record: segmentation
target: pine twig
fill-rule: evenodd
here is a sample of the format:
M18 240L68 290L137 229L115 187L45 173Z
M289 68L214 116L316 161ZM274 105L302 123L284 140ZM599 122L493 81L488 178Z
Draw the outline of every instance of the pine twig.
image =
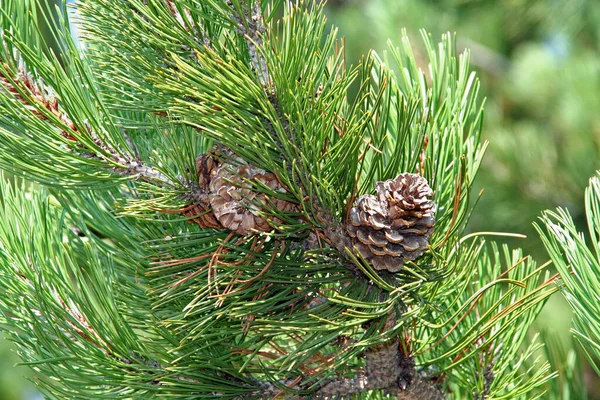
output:
M49 120L51 115L58 119L64 126L59 127L61 136L70 141L77 142L77 136L89 135L95 145L111 156L109 157L86 149L83 144L79 144L80 151L78 155L85 158L106 162L115 163L122 167L113 167L112 170L121 175L136 177L152 182L157 182L162 184L173 185L172 181L159 171L145 165L140 161L131 156L125 156L124 152L118 151L115 147L104 142L97 133L93 132L91 128L86 125L86 133L82 132L65 112L59 109L59 102L56 97L49 95L50 90L42 84L35 81L26 71L25 67L21 66L15 79L9 79L0 69L0 83L4 89L27 108L33 115L41 120ZM9 70L6 65L3 70ZM44 108L48 113L42 111Z
M257 48L263 44L261 36L266 30L262 17L260 2L256 1L251 9L243 8L244 15L239 15L231 0L227 0L227 4L233 11L233 18L237 25L234 30L244 38L249 51L252 67L256 72L262 85L266 86L270 80L266 61Z
M105 154L91 151L80 142L74 147L80 150L72 152L80 157L99 161L111 165L108 170L118 175L129 177L165 187L182 187L188 189L179 196L190 203L189 209L177 210L187 216L201 214L210 208L207 192L194 183L182 177L175 181L156 169L145 165L140 158L118 150L103 140L86 123L84 132L76 126L71 117L59 108L59 100L54 96L50 95L51 90L42 83L35 81L26 71L25 67L21 66L15 78L11 79L4 74L2 70L9 71L8 66L4 65L4 70L0 69L0 88L4 88L16 100L25 106L36 118L56 125L57 121L51 121L52 115L61 122L58 128L62 137L72 142L78 142L77 136L87 135L98 148L102 149ZM129 136L124 132L126 142L131 143Z
M192 206L203 210L207 209L208 202L208 193L200 188L197 184L187 181L181 176L177 183L156 169L146 165L137 157L128 155L103 141L87 124L84 132L92 139L95 145L111 156L107 157L100 153L90 151L81 144L76 146L82 150L76 153L80 157L118 165L110 167L111 171L119 175L132 177L143 181L168 187L183 186L189 189L179 197L190 202ZM36 82L26 71L25 67L20 67L16 79L10 79L0 71L0 85L18 101L24 105L33 115L41 120L48 121L49 117L42 109L46 110L57 118L64 126L59 127L61 136L70 141L77 142L77 136L82 135L82 131L78 129L68 114L59 109L59 102L56 97L49 95L50 90L42 84ZM124 133L127 141L131 143L129 137ZM183 210L184 214L190 210Z

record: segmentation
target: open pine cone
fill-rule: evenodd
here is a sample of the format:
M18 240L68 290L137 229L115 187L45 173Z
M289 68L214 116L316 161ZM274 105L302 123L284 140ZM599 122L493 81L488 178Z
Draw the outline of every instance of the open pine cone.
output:
M248 164L243 164L236 167L229 164L223 164L216 170L216 174L210 183L210 203L215 216L224 227L242 235L252 234L257 231L268 232L273 230L272 225L259 214L272 206L282 211L289 212L296 208L294 204L283 200L271 198L272 204L267 199L267 195L252 188L251 183L259 183L275 191L284 191L274 174ZM273 217L272 222L281 223L279 219Z
M197 157L196 164L200 189L206 194L206 198L192 204L184 209L184 214L189 217L195 217L190 220L203 227L210 228L225 228L242 235L252 234L258 232L268 232L273 230L273 223L281 223L280 219L272 217L269 222L260 214L270 209L275 208L284 212L289 212L297 209L296 204L280 199L270 198L258 188L262 186L279 192L285 192L274 174L248 164L226 149L218 149L206 154L202 154Z
M402 268L404 259L413 260L420 256L426 249L434 226L436 206L429 198L433 196L433 192L426 179L416 174L404 173L391 180L376 183L377 196L368 194L359 197L351 210L346 228L354 244L364 258L371 262L375 269L397 272Z

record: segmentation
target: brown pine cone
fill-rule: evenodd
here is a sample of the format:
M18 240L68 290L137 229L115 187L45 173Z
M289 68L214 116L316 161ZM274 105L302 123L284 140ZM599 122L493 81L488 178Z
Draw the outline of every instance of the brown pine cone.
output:
M294 203L274 198L270 198L255 187L257 183L278 192L285 192L274 174L248 164L228 149L222 146L217 146L207 154L200 154L196 159L196 164L200 194L193 203L180 211L192 221L204 228L229 229L241 235L246 235L258 232L268 232L273 230L272 223L278 223L283 222L277 218L272 218L270 223L258 214L269 209L277 209L284 212L297 211L297 207Z
M274 174L245 163L237 166L223 163L217 168L214 176L211 180L209 186L209 200L215 217L224 227L242 235L246 235L258 232L268 232L273 230L272 223L279 223L283 221L273 217L271 223L259 214L273 207L285 212L296 210L296 206L290 202L273 198L267 199L267 195L257 190L251 183L259 183L275 191L285 192Z
M415 174L405 173L399 175L394 179L376 183L377 196L368 194L359 197L351 210L346 228L356 247L364 258L371 262L375 269L397 272L402 268L404 259L413 260L420 256L427 247L434 226L436 206L429 198L434 195L425 178Z

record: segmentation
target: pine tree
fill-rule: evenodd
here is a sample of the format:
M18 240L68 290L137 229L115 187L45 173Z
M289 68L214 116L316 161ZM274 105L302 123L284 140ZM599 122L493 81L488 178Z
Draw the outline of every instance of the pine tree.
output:
M557 290L551 277L521 252L486 240L490 233L464 235L470 212L470 189L486 146L480 143L482 112L476 77L469 70L468 53L456 56L453 36L447 33L439 44L423 33L428 65L418 64L407 36L381 56L371 52L355 67L345 65L344 43L327 24L322 4L313 1L199 0L82 0L77 5L83 48L73 42L66 17L55 25L56 39L63 51L59 58L40 37L35 16L51 15L28 0L6 0L2 2L0 64L0 167L17 178L3 177L0 213L0 325L17 345L20 358L33 369L38 387L50 398L96 399L173 397L203 399L335 398L462 399L533 399L542 395L553 372L534 354L542 345L526 333L548 297Z

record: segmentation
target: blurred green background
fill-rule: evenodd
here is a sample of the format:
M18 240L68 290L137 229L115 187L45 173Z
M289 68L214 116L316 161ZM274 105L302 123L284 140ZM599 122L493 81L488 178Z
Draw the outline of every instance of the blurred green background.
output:
M532 224L544 209L567 206L583 230L583 192L588 180L600 165L600 1L572 0L445 0L436 1L380 0L330 0L328 10L331 23L338 26L346 41L347 62L354 64L372 48L381 53L385 50L388 38L397 43L405 27L414 45L420 45L419 29L425 28L436 41L445 31L456 32L459 49L470 48L473 67L478 73L486 100L483 136L490 144L473 194L484 190L471 220L470 231L495 231L524 233L529 238L506 240L513 246L523 248L541 263L547 260ZM17 360L8 341L0 340L0 400L32 399L37 396L23 377L27 375L26 367L13 367ZM569 341L570 311L558 294L545 307L540 323L545 329L559 334L563 341ZM600 399L596 377L588 370L585 376L590 399ZM417 53L421 67L426 68L424 53Z

